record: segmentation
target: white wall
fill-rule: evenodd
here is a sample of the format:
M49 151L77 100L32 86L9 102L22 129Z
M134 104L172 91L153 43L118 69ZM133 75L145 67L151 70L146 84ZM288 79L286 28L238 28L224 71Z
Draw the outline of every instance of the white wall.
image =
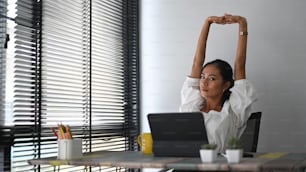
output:
M259 140L258 151L306 151L306 67L306 19L306 0L300 0L289 1L285 0L237 0L233 1L225 0L141 0L141 26L140 30L141 38L141 99L142 131L149 131L146 115L152 112L172 112L177 111L180 103L180 90L185 77L190 73L192 61L199 33L205 18L211 15L221 15L229 13L245 16L248 20L249 34L248 38L247 67L247 77L257 88L259 95L259 100L256 105L256 110L263 112ZM217 58L222 58L233 64L237 42L238 25L217 26L213 25L209 36L207 53L208 61Z

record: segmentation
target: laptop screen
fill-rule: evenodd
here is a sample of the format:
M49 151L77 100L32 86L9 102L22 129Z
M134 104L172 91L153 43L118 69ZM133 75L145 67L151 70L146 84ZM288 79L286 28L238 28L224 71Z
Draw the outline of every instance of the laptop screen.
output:
M204 115L200 112L181 112L177 113L151 113L147 115L150 127L153 140L153 152L155 156L199 156L199 150L202 144L208 143L208 141L204 121Z

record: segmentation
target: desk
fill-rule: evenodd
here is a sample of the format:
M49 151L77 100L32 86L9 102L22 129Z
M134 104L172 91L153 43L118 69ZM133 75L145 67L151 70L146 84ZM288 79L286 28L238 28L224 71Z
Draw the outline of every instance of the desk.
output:
M144 155L140 152L134 152L130 151L124 152L116 152L102 151L100 152L96 152L83 154L83 157L78 159L66 160L57 160L56 157L29 160L28 163L32 165L49 165L58 166L63 165L86 166L102 166L111 167L134 168L168 168L182 170L216 171L248 171L261 172L270 171L302 171L306 169L306 153L277 153L257 154L255 158L243 158L241 162L236 164L228 164L225 158L220 156L215 163L207 164L201 162L200 158L176 157L156 157L149 155Z

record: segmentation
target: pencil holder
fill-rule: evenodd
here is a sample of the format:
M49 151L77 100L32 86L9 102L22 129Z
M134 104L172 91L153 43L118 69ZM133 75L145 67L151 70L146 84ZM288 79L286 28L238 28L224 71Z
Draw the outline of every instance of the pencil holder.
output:
M65 159L73 159L80 158L82 155L82 139L59 139L58 142L58 159L64 160Z

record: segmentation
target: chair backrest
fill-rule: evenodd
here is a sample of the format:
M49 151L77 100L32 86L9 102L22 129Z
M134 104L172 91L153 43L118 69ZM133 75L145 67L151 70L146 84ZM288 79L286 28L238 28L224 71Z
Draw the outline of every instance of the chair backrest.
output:
M261 112L254 112L256 113L252 113L247 122L247 126L244 132L240 138L241 143L243 147L244 152L256 152L257 150L258 139L260 126L261 116Z

